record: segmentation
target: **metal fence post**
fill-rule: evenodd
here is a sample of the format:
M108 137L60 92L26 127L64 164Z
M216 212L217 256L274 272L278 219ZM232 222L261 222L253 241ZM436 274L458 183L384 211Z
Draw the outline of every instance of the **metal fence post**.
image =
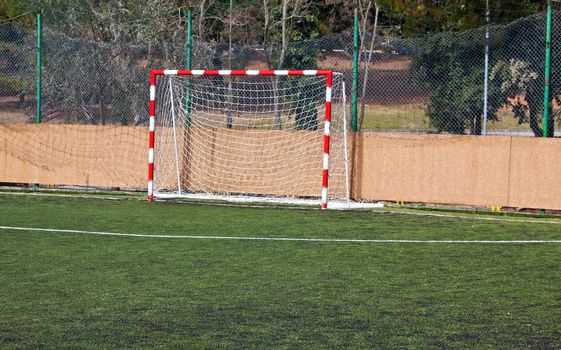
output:
M545 67L544 80L544 101L543 124L543 137L547 138L549 133L549 117L551 105L550 96L551 63L552 29L552 0L548 0L547 19L546 47Z
M186 63L185 67L188 71L192 69L192 13L190 9L187 14L187 30L186 37L187 35L186 42ZM191 84L189 81L187 85L186 108L185 124L187 128L190 126L191 98L190 90L191 88Z
M484 107L483 135L485 136L487 135L488 121L488 105L489 89L488 91L489 85L489 38L490 40L489 25L490 12L489 9L489 0L486 0L486 15L485 46L484 81Z
M41 12L37 12L37 44L36 61L37 59L36 66L37 76L36 99L36 123L39 124L41 123L41 106L42 84L42 59L41 55L42 51L41 47L42 39L42 23Z
M359 31L358 8L358 4L355 3L354 15L353 54L353 76L352 89L351 112L351 128L354 133L358 130L357 118L358 93L358 84L359 62Z

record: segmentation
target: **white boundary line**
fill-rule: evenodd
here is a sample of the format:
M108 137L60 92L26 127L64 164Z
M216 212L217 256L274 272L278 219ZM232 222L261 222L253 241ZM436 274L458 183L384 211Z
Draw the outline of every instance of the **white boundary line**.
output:
M338 243L363 243L386 244L490 244L503 245L507 244L512 245L547 244L561 244L561 240L402 240L382 239L378 240L372 239L340 239L318 238L268 237L230 236L183 235L174 235L127 233L96 231L92 231L65 229L33 228L27 227L0 226L0 230L7 231L20 231L43 232L66 233L109 236L128 237L153 238L186 239L215 240L259 241L309 242Z
M494 217L474 216L477 215L482 215L480 214L474 213L473 216L462 215L448 214L426 213L411 212L395 210L389 210L375 210L378 212L393 214L400 214L418 216L422 216L444 218L474 220L486 221L503 222L523 223L538 224L548 224L561 225L561 221L557 221L544 219L514 219Z
M85 199L96 199L101 200L101 199L118 201L119 200L125 200L146 201L145 194L141 200L139 195L134 193L124 192L115 196L107 194L97 194L94 192L84 192L84 194L64 193L40 192L21 192L1 191L0 189L0 195L33 196L58 197L66 198Z

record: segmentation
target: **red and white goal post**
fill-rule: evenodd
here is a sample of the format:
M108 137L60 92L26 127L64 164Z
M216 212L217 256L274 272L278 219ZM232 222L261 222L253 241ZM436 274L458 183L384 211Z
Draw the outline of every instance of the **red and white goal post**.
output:
M150 79L148 199L191 196L200 192L211 198L226 199L264 201L272 198L298 202L298 198L320 198L322 210L331 207L330 200L349 200L348 157L344 83L341 75L328 70L152 70Z

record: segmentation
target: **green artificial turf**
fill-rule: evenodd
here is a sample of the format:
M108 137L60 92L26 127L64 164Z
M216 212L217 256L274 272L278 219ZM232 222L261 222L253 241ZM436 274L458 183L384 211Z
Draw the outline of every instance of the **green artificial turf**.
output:
M561 348L561 244L484 245L480 244L402 244L223 240L104 236L73 233L35 232L1 229L0 234L0 349L34 348L78 349L123 348L210 348L266 348L507 349L552 349ZM10 195L0 195L0 225L144 234L305 238L452 240L561 240L561 224L478 220L476 214L463 218L416 215L384 211L356 212L227 207L221 206Z

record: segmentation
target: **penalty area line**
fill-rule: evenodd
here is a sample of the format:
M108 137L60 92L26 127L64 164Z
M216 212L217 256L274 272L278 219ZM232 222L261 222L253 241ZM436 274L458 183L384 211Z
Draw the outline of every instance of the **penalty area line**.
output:
M561 225L561 221L557 221L542 219L512 219L506 218L496 217L474 216L478 214L474 214L473 216L450 214L429 213L417 212L394 210L391 209L387 210L377 210L377 212L392 214L403 215L422 216L429 217L446 218L455 219L476 220L480 221L503 222L515 223L532 224L544 224Z
M221 236L199 235L174 235L152 234L93 231L66 229L36 228L11 226L0 226L0 230L5 231L47 232L52 233L59 233L126 237L149 238L178 239L220 240L255 241L275 241L298 242L344 243L359 243L382 244L504 244L517 245L528 244L561 244L561 240L417 240L395 239L345 239L282 237L262 237L240 236Z

